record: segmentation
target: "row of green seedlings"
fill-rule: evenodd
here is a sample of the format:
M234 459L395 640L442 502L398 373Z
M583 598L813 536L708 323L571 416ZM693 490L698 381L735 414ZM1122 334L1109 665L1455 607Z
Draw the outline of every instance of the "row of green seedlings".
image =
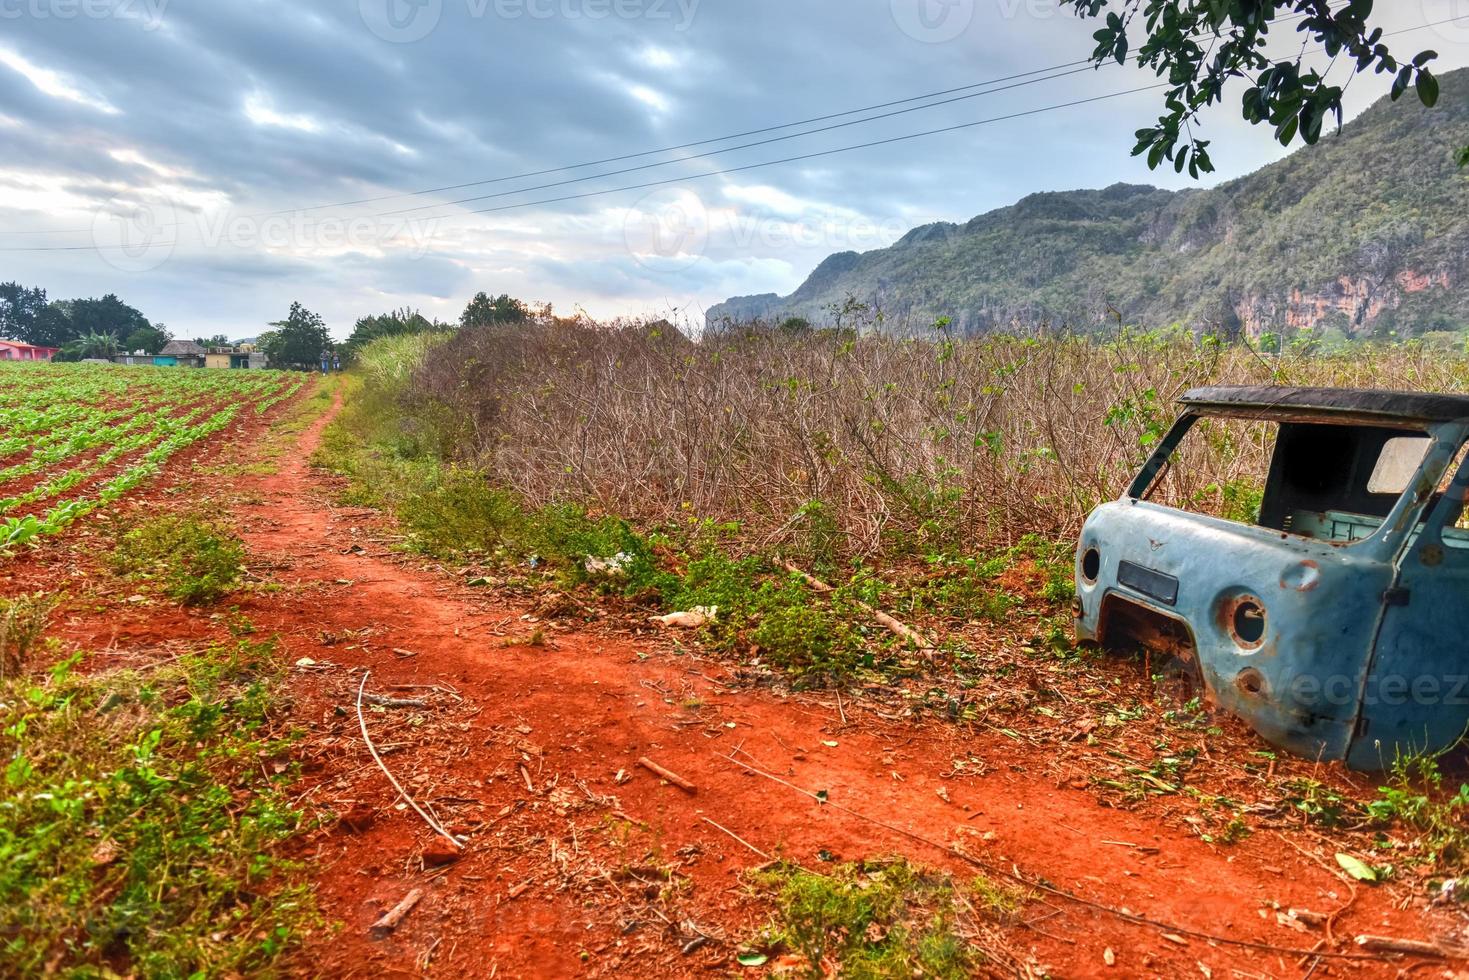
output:
M149 435L155 434L158 426L172 417L173 406L150 406L122 421L112 424L120 417L126 414L125 410L105 412L36 440L32 445L32 451L25 461L0 469L0 485L41 472L56 464L95 449L108 447L123 437L147 427ZM0 514L25 501L16 498L0 501ZM190 420L200 412L196 409L183 419Z
M291 801L288 789L300 776L292 752L300 733L284 726L278 692L285 677L273 640L255 641L248 621L230 618L236 638L158 665L124 670L103 662L79 671L80 654L39 673L31 664L40 646L51 661L63 657L58 644L41 640L52 598L39 596L0 599L0 958L13 975L262 976L292 972L288 958L305 933L322 925L297 867L283 857L284 845L312 822ZM193 603L217 602L243 578L243 548L234 537L190 516L170 516L137 524L118 537L110 567L142 588Z
M292 384L272 397L262 400L256 404L255 411L257 415L262 415L276 405L288 400L300 392L307 382L306 377L297 380Z
M96 406L73 404L56 405L45 413L37 413L4 428L6 433L0 440L0 459L35 447L48 445L69 438L77 432L87 430L95 426L100 418L115 417L119 412L99 416ZM154 400L135 405L133 410L144 411L156 407L161 402ZM45 432L38 437L36 432Z
M30 385L21 388L0 386L0 426L8 431L18 426L48 427L68 407L95 407L116 399L136 400L146 392L180 401L199 396L227 397L248 400L273 393L290 382L290 377L273 372L215 372L135 369L126 371L105 368L95 371L70 365L34 372ZM7 376L0 370L0 382Z
M134 464L104 483L95 496L61 501L44 514L0 518L0 553L37 540L43 536L59 533L76 520L99 508L112 504L158 473L164 463L181 450L223 429L234 419L239 406L229 406L200 423L178 429ZM64 492L107 464L98 462L86 475L52 491Z

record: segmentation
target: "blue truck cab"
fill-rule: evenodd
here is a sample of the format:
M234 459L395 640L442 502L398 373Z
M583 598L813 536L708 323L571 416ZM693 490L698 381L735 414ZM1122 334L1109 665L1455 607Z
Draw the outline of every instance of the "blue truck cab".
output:
M1181 400L1183 412L1121 499L1099 506L1084 524L1076 557L1075 627L1078 638L1118 650L1144 648L1177 658L1213 706L1239 716L1269 742L1299 755L1379 771L1407 754L1442 752L1458 743L1469 724L1469 528L1464 505L1469 486L1469 396L1369 390L1243 386L1192 389ZM1185 439L1217 442L1230 423L1268 432L1269 464L1254 520L1242 522L1152 502L1173 466L1183 464Z

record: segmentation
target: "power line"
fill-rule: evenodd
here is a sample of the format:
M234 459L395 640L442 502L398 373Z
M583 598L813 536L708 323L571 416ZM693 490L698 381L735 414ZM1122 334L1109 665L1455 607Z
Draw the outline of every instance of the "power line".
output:
M925 131L746 165L655 181L571 195L442 215L427 215L427 221L467 215L486 214L578 200L626 191L646 189L692 180L743 172L787 163L798 162L863 149L886 145L924 137L967 129L996 122L1014 119L1167 87L1170 83L1161 82L1100 96L1053 105ZM1469 14L1449 18L1387 33L1383 37L1405 34L1469 18ZM426 208L415 208L378 213L374 217L395 216ZM524 188L511 193L522 193L536 188ZM444 206L466 202L445 202ZM498 197L506 195L496 194L485 197ZM1311 53L1317 53L1325 48L1319 48ZM472 198L465 201L479 200L484 198ZM744 147L732 147L728 150L740 149ZM567 181L559 183L573 183L578 181Z
M501 212L565 202L731 174L902 142L1060 110L1165 87L1167 83L1155 84L1080 100L1075 100L935 129L740 166L655 181L564 196L442 215L427 216L424 220L429 221ZM0 252L49 252L88 251L104 248L119 248L123 246L56 246L0 248ZM153 243L145 247L170 247L179 243L175 241Z
M970 94L959 97L785 136L616 171L450 202L442 202L382 214L390 215L522 193L674 164L726 152L788 140L935 107L1113 65L1111 61L1100 65L1088 58L896 100L722 136L546 169L382 196L241 215L242 221L337 208L352 207L538 177L704 146L842 118L966 92ZM0 230L0 235L29 236L91 233L91 228L58 229ZM1303 14L1276 21L1281 26L1305 19ZM1001 85L1007 82L1017 83L979 93L972 89ZM157 227L183 227L187 222L168 222Z
M528 192L666 166L737 150L775 143L937 107L1093 70L1089 61L1026 72L865 108L851 110L737 134L636 153L516 175L490 178L437 188L405 192L379 197L242 215L240 220L254 220L335 208L351 207L507 182L574 170L762 134L950 94L1019 79L1029 79L1003 86L824 127L629 168L454 201L442 202L378 214L391 215ZM0 235L17 236L83 234L92 232L89 228L1 231ZM157 228L178 228L187 225L183 220L158 224Z
M430 216L430 219L493 213L582 199L613 193L651 188L691 180L725 175L898 143L934 135L943 134L1074 107L1166 87L1167 82L1149 85L1084 99L1061 103L934 129L736 167L580 194L468 211L448 215Z
M1071 101L929 130L740 166L576 194L441 215L427 215L424 220L440 220L508 211L580 200L628 191L654 188L693 180L726 175L897 143L1015 119L1168 87L1168 82L1154 84L1085 99ZM124 248L94 244L80 246L0 247L0 253L29 252L69 252ZM1468 19L1469 15L1461 15L1389 33L1383 37L1403 34ZM402 210L368 215L363 217L384 217L406 213ZM175 241L153 243L146 247L173 247L179 243ZM277 213L297 213L292 210Z
M1024 86L1093 70L1088 66L980 92L959 96L949 99L804 131L799 133L731 146L664 161L489 194L379 213L380 216L395 216L443 206L452 206L542 190L667 166L705 158L725 153L762 146L854 126L981 97Z

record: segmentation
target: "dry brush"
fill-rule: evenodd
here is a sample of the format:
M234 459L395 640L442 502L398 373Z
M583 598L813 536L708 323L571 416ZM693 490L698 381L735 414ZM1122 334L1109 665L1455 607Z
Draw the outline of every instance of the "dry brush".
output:
M1249 347L1179 336L1123 334L1104 340L1074 336L953 339L938 329L926 338L895 339L844 332L750 331L692 342L664 324L610 327L557 319L524 326L465 331L430 351L410 386L411 415L428 420L445 450L533 504L572 502L651 526L681 526L693 521L737 522L751 544L867 556L882 552L1007 544L1030 532L1061 539L1075 534L1092 506L1118 495L1174 414L1173 401L1191 386L1220 382L1313 384L1462 391L1469 382L1469 360L1417 345L1373 346L1329 356L1263 356ZM1222 510L1229 488L1259 472L1268 451L1261 430L1218 427L1177 468L1163 495L1170 502Z

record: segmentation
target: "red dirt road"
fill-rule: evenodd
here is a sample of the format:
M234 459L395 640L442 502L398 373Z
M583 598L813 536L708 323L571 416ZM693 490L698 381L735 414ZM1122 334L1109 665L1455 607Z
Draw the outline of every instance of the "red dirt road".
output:
M239 607L263 634L278 633L293 670L294 717L306 730L301 804L348 818L314 833L302 846L324 916L343 925L312 938L304 968L328 976L678 976L762 974L736 965L735 954L769 920L770 905L752 893L741 873L777 855L817 870L839 861L898 855L971 878L979 868L890 828L898 828L1107 906L1168 924L1159 929L1051 895L1038 895L998 934L1007 951L1036 975L1208 977L1394 976L1412 961L1321 959L1207 941L1193 932L1298 951L1327 940L1325 931L1297 932L1276 923L1275 907L1341 913L1328 927L1337 940L1363 932L1424 939L1423 914L1395 909L1392 891L1349 885L1332 867L1271 831L1222 848L1144 815L1103 807L1088 791L1055 784L1035 750L994 731L975 734L938 723L892 722L852 705L736 688L726 669L683 652L674 638L607 626L534 621L506 599L385 550L381 517L333 505L330 486L307 462L337 405L302 434L275 474L237 478L237 518L257 568L279 589L255 591ZM364 667L368 692L424 702L422 707L367 707L368 728L393 774L467 844L451 864L449 849L399 798L363 747L355 702ZM210 627L209 614L178 613L176 623L129 614L72 629L122 643ZM424 897L394 933L374 939L370 924L416 887ZM661 781L636 763L645 756L697 784L693 795ZM828 806L731 761L743 761L863 816ZM1442 964L1429 964L1415 975L1454 975ZM540 628L547 645L522 643Z
M727 757L738 750L762 769L856 811L1113 906L1199 932L1287 947L1310 948L1319 937L1286 930L1261 912L1275 905L1331 912L1347 904L1351 890L1337 874L1271 840L1217 848L1029 775L1026 755L1003 735L970 736L943 726L892 724L858 714L845 726L838 711L754 691L734 692L709 677L711 667L626 636L552 632L553 647L507 646L503 636L532 632L519 610L458 587L456 580L386 559L322 494L307 461L328 419L314 423L280 473L261 481L262 502L243 514L252 551L287 566L277 573L289 599L249 611L261 626L284 631L291 656L371 669L369 689L386 693L392 685L451 685L462 697L416 746L386 759L426 799L475 799L478 803L440 806L446 822L472 832L463 858L430 882L421 905L388 941L368 939L369 923L425 878L419 855L442 845L412 812L393 808L396 796L362 751L354 714L334 715L356 686L343 670L303 674L303 694L322 736L339 740L325 772L357 771L348 786L322 785L315 802L342 807L342 790L383 814L362 834L335 832L318 840L312 858L325 911L346 926L321 952L328 973L434 972L445 975L568 976L614 972L679 975L735 969L731 945L712 941L683 956L679 942L698 935L652 917L625 935L615 890L589 901L564 853L605 832L609 807L646 826L648 862L680 864L693 885L680 904L696 928L736 941L755 932L763 913L742 893L739 871L765 862L706 821L711 819L760 850L820 868L823 854L849 860L895 853L971 876L977 870L954 857L750 773ZM1158 930L1051 897L1024 912L1037 925L1008 931L1014 950L1064 976L1302 975L1294 957L1199 940L1171 941ZM1391 909L1385 893L1361 889L1333 930L1419 936L1417 915ZM1321 961L1316 975L1392 975L1398 969L1377 961ZM636 766L645 755L698 785L691 796ZM321 646L318 630L340 635L367 627L374 632L354 649ZM987 775L955 778L955 759L982 759Z

